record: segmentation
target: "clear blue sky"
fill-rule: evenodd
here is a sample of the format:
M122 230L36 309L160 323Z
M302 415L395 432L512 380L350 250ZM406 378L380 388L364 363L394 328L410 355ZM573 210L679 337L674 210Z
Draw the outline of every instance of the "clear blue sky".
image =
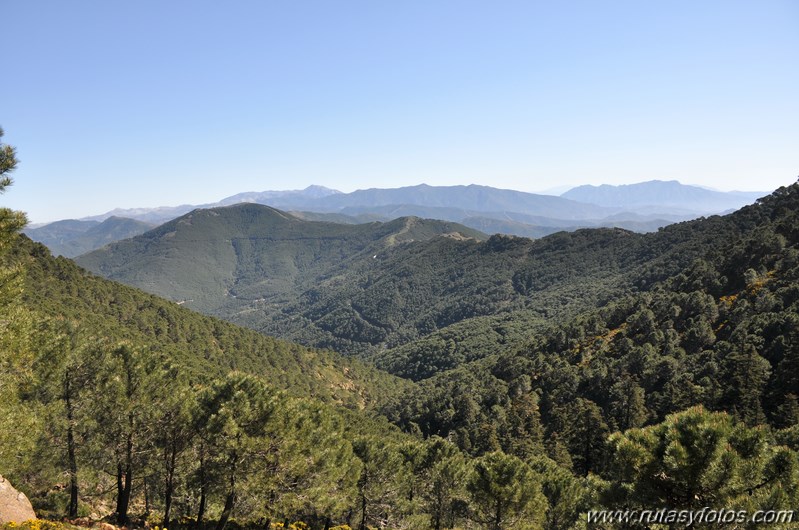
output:
M0 85L0 120L6 142L16 146L21 164L0 204L27 211L34 222L98 214L113 208L211 202L238 192L302 188L314 183L346 191L362 188L477 183L532 192L565 185L636 182L653 179L672 179L723 189L768 190L794 182L799 172L799 1L630 1L439 1L166 1L2 0L0 38L3 58Z

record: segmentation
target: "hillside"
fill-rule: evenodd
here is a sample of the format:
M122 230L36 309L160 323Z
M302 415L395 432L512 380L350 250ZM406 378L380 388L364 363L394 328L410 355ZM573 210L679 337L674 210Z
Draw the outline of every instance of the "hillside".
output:
M323 285L348 285L357 270L357 281L365 280L366 271L378 269L383 261L394 255L396 249L418 241L430 240L444 246L451 244L468 247L470 241L486 238L483 234L457 224L403 217L392 222L351 225L305 221L265 206L246 204L226 208L196 211L136 238L115 244L78 258L78 263L98 273L182 303L187 307L247 324L256 329L274 333L273 328L281 328L280 337L296 338L293 332L301 333L306 339L320 333L320 340L307 340L307 344L325 347L341 346L332 333L347 334L347 327L337 330L334 323L315 325L298 310L324 311L329 321L337 316L321 308L328 300L317 299L314 293ZM358 302L342 294L335 303L349 306L349 312L357 312ZM412 309L416 310L424 301L420 298ZM377 322L380 317L368 316Z
M86 272L67 259L52 257L46 248L30 241L21 240L13 258L24 267L23 305L33 313L42 317L73 320L85 329L98 330L116 340L126 340L161 351L196 376L221 376L233 369L267 377L278 387L299 395L312 396L328 401L361 407L373 404L393 388L404 388L400 381L354 361L333 353L309 349L265 336L244 328L193 312L174 303L126 286L109 281Z
M478 317L488 319L460 327L455 336L493 336L497 340L458 340L455 355L469 360L517 343L503 334L487 333L485 326L495 315L512 328L534 330L544 323L572 315L626 293L647 289L655 282L675 273L725 238L738 238L742 228L719 217L673 225L652 234L638 234L619 229L597 229L562 232L537 240L496 235L483 242L484 235L459 225L406 217L388 223L344 224L305 221L268 207L249 204L219 209L199 210L140 236L77 258L81 265L97 273L172 299L189 307L276 336L345 353L380 357L379 365L415 379L439 371L435 364L420 369L399 366L398 357L419 364L418 356L432 347L423 340L450 326ZM396 358L390 350L421 339L419 352L405 350ZM452 366L452 360L445 360L441 366Z
M142 234L156 225L133 219L111 216L101 222L89 220L68 220L55 222L37 228L27 229L23 232L30 238L47 246L54 255L60 255L71 258L91 251L113 242Z
M63 257L54 258L44 246L20 236L2 239L0 301L0 471L30 497L38 517L77 523L102 516L120 526L144 526L145 518L155 516L143 506L155 507L164 527L179 527L178 519L226 521L235 505L240 516L300 518L320 527L327 521L349 521L357 498L370 483L360 479L364 466L375 465L363 447L399 455L400 447L424 447L419 439L403 434L373 410L409 391L411 384L334 353L308 349L187 310L174 303L92 275ZM269 510L253 511L252 502L269 489ZM53 528L75 528L69 525L45 522ZM242 491L230 490L232 480Z
M373 360L379 367L401 376L419 380L497 352L514 351L527 341L531 335L542 331L547 327L589 308L602 306L615 299L631 293L650 291L663 281L687 268L699 257L723 255L730 241L738 241L752 226L746 213L735 214L673 224L651 234L635 234L618 230L596 229L554 234L530 243L529 252L524 259L515 262L511 280L519 303L504 311L472 316L396 347L377 352Z
M405 216L413 216L457 222L488 234L506 234L534 238L541 237L561 231L573 231L583 228L599 227L622 228L637 232L652 232L671 223L691 219L693 215L679 214L645 215L629 212L622 212L597 219L568 219L511 211L490 211L470 210L456 207L411 205L407 204L390 204L379 206L348 206L338 211L339 215L344 214L358 218L369 216L385 221Z
M566 233L539 242L499 235L481 243L482 234L453 224L407 218L385 223L350 225L305 222L267 207L248 205L223 209L199 211L133 239L110 246L79 258L78 263L103 275L182 302L191 307L273 334L315 346L329 347L346 353L365 353L399 345L468 318L530 308L541 318L550 318L576 308L588 307L618 290L626 290L621 272L644 258L637 255L640 236L620 230ZM582 252L585 259L572 259Z
M608 433L661 422L671 413L695 405L726 412L748 425L768 424L777 429L794 428L799 420L796 391L799 386L799 290L799 184L781 189L752 206L720 219L691 222L671 229L673 236L679 228L683 251L699 245L690 262L642 292L613 298L609 303L561 323L553 322L522 344L429 378L385 413L408 428L421 430L425 435L453 436L466 451L486 451L486 439L507 451L517 442L507 422L514 407L531 398L538 406L551 457L565 447L577 472L599 472ZM713 224L717 236L711 239L701 238L702 230ZM446 349L428 349L428 354L446 354ZM796 448L795 431L789 439Z

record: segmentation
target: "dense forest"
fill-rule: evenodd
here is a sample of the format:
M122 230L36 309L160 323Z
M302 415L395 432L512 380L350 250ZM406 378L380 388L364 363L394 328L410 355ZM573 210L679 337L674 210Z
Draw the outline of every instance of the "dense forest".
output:
M184 303L187 307L308 346L328 348L349 355L357 355L394 374L416 381L495 352L522 347L531 333L545 332L548 322L562 322L628 294L646 291L690 266L695 260L716 254L745 235L750 223L741 213L674 224L651 234L638 234L620 229L597 229L562 232L537 240L503 235L485 236L457 224L403 217L392 222L355 225L303 221L267 206L247 204L192 212L141 236L117 243L78 258L80 264L101 275Z
M362 277L364 292L349 279L332 275L304 300L304 312L319 311L319 318L304 320L331 332L315 346L350 345L342 350L391 369L393 376L357 358L275 339L91 274L19 234L25 215L0 208L0 472L30 497L40 517L76 523L102 519L121 526L159 525L164 528L425 529L533 529L620 528L618 524L588 523L588 510L722 507L730 510L795 509L799 504L799 188L796 183L730 215L674 225L649 236L607 229L553 235L538 241L502 236L484 238L419 220L401 220L376 239L360 224L360 273L381 260L387 269ZM0 191L6 192L16 161L12 147L0 149ZM238 241L239 253L261 267L266 263L256 241ZM371 332L341 305L380 316ZM313 253L299 261L274 255L272 264L316 266ZM369 303L368 294L391 293L394 304ZM421 226L423 235L398 243L396 237ZM210 224L220 213L193 213ZM177 221L158 234L173 239ZM259 210L239 208L235 215L261 215ZM309 226L286 220L294 231Z

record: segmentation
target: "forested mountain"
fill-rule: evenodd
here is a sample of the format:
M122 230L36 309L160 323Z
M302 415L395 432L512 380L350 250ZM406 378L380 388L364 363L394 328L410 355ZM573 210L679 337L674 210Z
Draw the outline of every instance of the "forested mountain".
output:
M382 315L391 317L395 328L410 329L419 317L408 323L400 321L401 316L392 313L396 306L379 307L362 302L350 299L343 293L333 301L319 295L328 286L350 289L353 282L369 281L366 276L371 271L380 271L385 260L395 260L396 250L416 241L434 240L436 246L426 259L438 260L448 245L462 246L470 241L487 238L484 234L457 224L403 217L392 222L350 225L305 221L266 206L245 204L224 208L196 211L136 238L120 242L81 257L77 262L93 271L166 297L207 313L248 323L260 331L280 329L280 337L307 337L306 343L348 351L359 343L378 344L394 329L381 331L367 320L379 322ZM415 293L417 299L408 310L415 311L426 303L419 285ZM325 303L342 307L339 312L327 309ZM351 318L352 322L339 326L343 321ZM316 311L305 316L301 311ZM363 310L366 320L358 315Z
M142 507L157 505L166 522L181 516L213 517L224 524L231 515L296 518L313 521L352 520L357 498L379 487L358 476L374 456L358 451L398 451L401 444L419 444L368 411L408 390L411 384L339 355L287 343L188 310L176 304L87 273L65 258L53 258L45 247L21 236L2 239L0 299L0 471L27 492L40 515L57 517L111 510L117 523L125 526ZM268 487L271 501L266 507L257 499Z
M576 201L591 203L605 207L618 207L633 211L647 209L662 213L671 212L693 212L699 214L719 213L736 209L751 203L758 198L764 196L767 192L721 192L695 186L685 185L675 181L664 181L655 180L627 185L603 185L597 186L587 185L579 186L561 194L561 197Z
M358 408L374 405L378 398L390 394L389 389L405 388L403 381L383 374L354 360L344 358L335 353L308 349L295 344L282 341L189 310L175 303L93 275L78 267L70 260L52 257L46 248L30 241L21 240L11 257L25 270L21 301L23 306L39 317L69 321L87 332L101 333L107 340L126 341L155 350L177 362L193 376L219 376L234 370L267 377L279 388Z
M456 225L411 218L365 226L307 222L258 205L198 211L112 248L120 261L135 260L145 273L149 261L175 281L170 265L178 261L195 284L214 288L227 280L214 266L225 263L237 295L280 292L280 307L291 307L291 286L309 281L300 297L318 329L343 329L369 346L371 339L404 343L397 371L423 382L404 381L346 357L284 342L191 311L177 304L95 276L16 233L24 224L24 215L0 207L0 472L31 497L39 515L84 524L100 517L124 527L312 529L555 530L622 527L617 520L590 521L592 510L672 509L671 527L687 524L678 514L710 507L744 514L742 528L758 510L791 510L799 504L799 183L730 215L677 224L647 236L609 228L562 233L538 240L484 235ZM13 149L0 145L0 193L12 182L5 175L16 165ZM33 521L24 530L73 528L61 523ZM412 350L413 329L428 348ZM360 317L386 318L387 328ZM456 323L432 333L439 321ZM651 521L623 527L649 528Z
M543 440L549 454L581 474L611 472L605 465L607 457L624 458L607 438L611 432L666 421L668 414L701 404L705 409L724 411L747 426L768 425L780 431L780 440L796 449L799 445L797 392L799 382L799 186L793 184L730 216L676 226L670 232L691 249L691 240L700 245L690 264L640 292L618 297L606 305L563 323L551 323L546 330L529 337L524 345L431 377L386 412L396 421L423 434L449 436L463 449L477 454L491 450L517 451L525 436ZM541 418L523 437L517 425L520 407ZM699 237L708 224L714 225L715 240ZM440 354L443 349L431 349L427 353Z
M25 230L26 235L35 241L42 243L48 247L54 255L60 255L71 258L91 251L113 242L142 234L156 225L138 220L112 216L102 221L81 220L68 220L51 223L41 227Z
M425 377L438 370L424 352L451 339L454 333L440 330L475 317L490 317L472 325L460 326L454 337L483 336L477 342L458 339L450 349L455 358L472 359L518 341L513 329L530 329L545 321L572 315L672 275L722 240L739 237L743 229L721 217L672 225L654 234L642 235L618 229L583 230L558 233L535 241L509 236L486 237L462 226L414 218L360 225L304 222L275 209L252 204L219 209L200 210L136 238L115 244L78 258L77 262L94 272L185 304L190 307L264 332L306 344L352 354L379 355L380 365L406 377ZM485 325L498 314L505 322L502 333L486 333ZM390 350L421 339L417 352L405 347L397 357ZM403 357L420 368L401 367ZM454 364L438 356L445 367Z
M528 304L524 309L467 319L395 348L379 352L374 359L377 365L393 373L417 380L498 351L512 350L525 341L531 331L538 332L542 323L562 320L569 312L555 312L560 302L574 312L587 307L596 307L627 294L650 291L667 279L691 266L695 260L725 253L731 244L744 238L752 229L749 208L730 215L710 217L671 225L651 234L627 234L613 246L600 229L556 234L533 242L526 262L513 272L514 287L520 290Z

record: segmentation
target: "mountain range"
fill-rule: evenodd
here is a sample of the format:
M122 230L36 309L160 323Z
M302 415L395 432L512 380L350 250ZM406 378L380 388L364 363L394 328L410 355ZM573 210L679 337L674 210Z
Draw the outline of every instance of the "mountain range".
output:
M412 216L456 222L487 233L501 233L537 238L559 231L599 227L618 227L637 232L650 232L666 225L704 215L734 210L765 194L754 192L719 192L675 182L651 181L632 185L618 186L582 186L568 191L560 197L498 189L485 186L434 186L422 185L391 189L370 189L344 193L320 186L310 186L303 190L254 192L240 193L210 204L152 208L118 209L77 221L62 221L25 231L30 237L47 245L58 254L73 257L112 241L144 232L147 228L173 219L198 208L209 208L244 203L264 204L279 208L303 219L332 221L353 224L375 221L388 221L399 217ZM111 217L135 219L148 225L131 224L125 231L110 232L106 226L97 227L93 224Z
M563 193L561 197L580 202L590 203L606 207L615 207L641 211L646 210L660 212L672 210L704 214L719 213L740 208L765 195L763 192L720 192L696 186L683 185L677 181L659 181L655 180L636 184L612 186L608 185L593 186L589 185L578 186Z
M302 344L370 357L376 355L393 361L379 364L407 377L421 377L396 367L396 357L390 350L421 340L433 334L449 334L448 327L472 319L512 315L503 327L528 330L548 319L568 316L597 304L611 295L629 291L634 278L649 284L683 267L724 233L715 218L671 225L656 233L640 234L617 228L563 232L534 240L514 236L488 235L459 224L404 216L388 222L349 224L303 220L274 208L252 203L194 211L139 236L107 246L75 259L80 265L96 273L181 303L187 307ZM458 355L469 359L481 355L464 346L472 341L461 339ZM678 242L683 240L703 243L689 249ZM499 193L498 198L510 204L513 194ZM433 190L428 201L437 200L439 190ZM370 194L379 203L382 192ZM469 195L486 191L474 187ZM404 353L411 358L419 355L413 351Z

